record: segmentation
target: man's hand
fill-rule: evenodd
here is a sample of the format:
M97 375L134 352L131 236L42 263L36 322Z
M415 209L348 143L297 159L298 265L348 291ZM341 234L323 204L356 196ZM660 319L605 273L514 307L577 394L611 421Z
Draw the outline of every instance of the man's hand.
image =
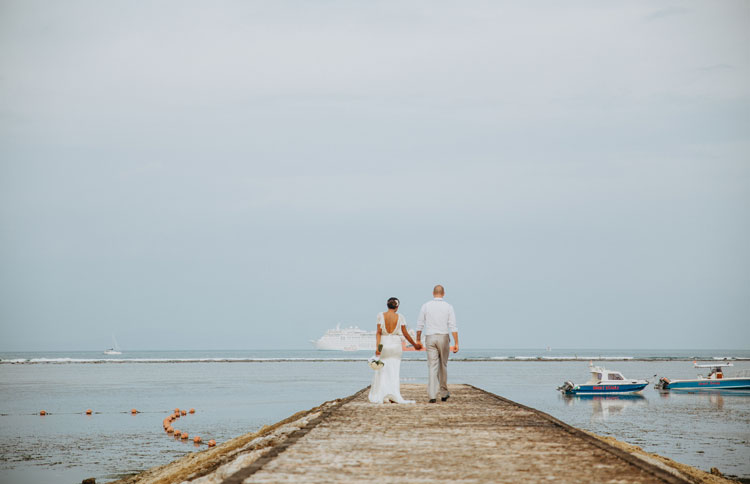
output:
M457 353L459 350L459 346L457 345L453 345L455 346L451 346L450 349L453 353Z
M420 351L423 347L421 343L417 342L414 345L414 349L418 351Z

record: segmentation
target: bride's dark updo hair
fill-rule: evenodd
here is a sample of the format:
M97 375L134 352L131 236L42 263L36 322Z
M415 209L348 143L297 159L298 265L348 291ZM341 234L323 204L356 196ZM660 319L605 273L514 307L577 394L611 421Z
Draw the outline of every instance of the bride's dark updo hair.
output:
M392 297L387 300L387 307L390 309L397 309L399 306L399 302L398 298Z

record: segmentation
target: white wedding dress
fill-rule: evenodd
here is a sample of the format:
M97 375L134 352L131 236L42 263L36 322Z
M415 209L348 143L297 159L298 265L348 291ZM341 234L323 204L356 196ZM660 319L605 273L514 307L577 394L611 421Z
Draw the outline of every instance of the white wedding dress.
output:
M383 315L379 313L377 317L377 323L381 330L381 343L383 347L381 352L380 359L385 365L379 369L375 370L369 394L369 402L378 403L390 402L403 404L416 402L403 399L400 393L400 367L402 352L401 327L406 324L405 318L400 314L396 327L392 333L387 333Z

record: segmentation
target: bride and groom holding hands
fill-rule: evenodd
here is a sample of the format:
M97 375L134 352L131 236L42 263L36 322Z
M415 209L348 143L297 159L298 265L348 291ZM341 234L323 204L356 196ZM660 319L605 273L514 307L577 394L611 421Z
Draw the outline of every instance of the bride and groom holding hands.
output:
M433 288L433 299L422 306L419 315L416 330L416 342L408 332L404 316L398 313L399 301L396 297L387 300L387 312L379 313L377 317L376 354L384 364L374 374L369 394L369 400L373 403L414 403L414 401L403 399L400 392L400 367L402 351L401 335L418 350L422 348L421 337L424 331L428 368L428 395L430 403L436 403L439 396L445 402L449 397L447 382L447 364L450 351L458 352L458 336L454 308L444 300L445 289L440 284ZM449 334L453 335L455 345L451 347Z

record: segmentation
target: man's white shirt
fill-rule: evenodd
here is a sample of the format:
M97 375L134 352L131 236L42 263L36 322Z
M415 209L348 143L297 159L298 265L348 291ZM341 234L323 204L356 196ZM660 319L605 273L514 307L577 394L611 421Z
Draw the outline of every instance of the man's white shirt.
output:
M417 331L423 331L425 335L446 334L457 332L456 319L453 307L442 298L435 298L431 301L429 301L422 306L419 315L416 328Z

